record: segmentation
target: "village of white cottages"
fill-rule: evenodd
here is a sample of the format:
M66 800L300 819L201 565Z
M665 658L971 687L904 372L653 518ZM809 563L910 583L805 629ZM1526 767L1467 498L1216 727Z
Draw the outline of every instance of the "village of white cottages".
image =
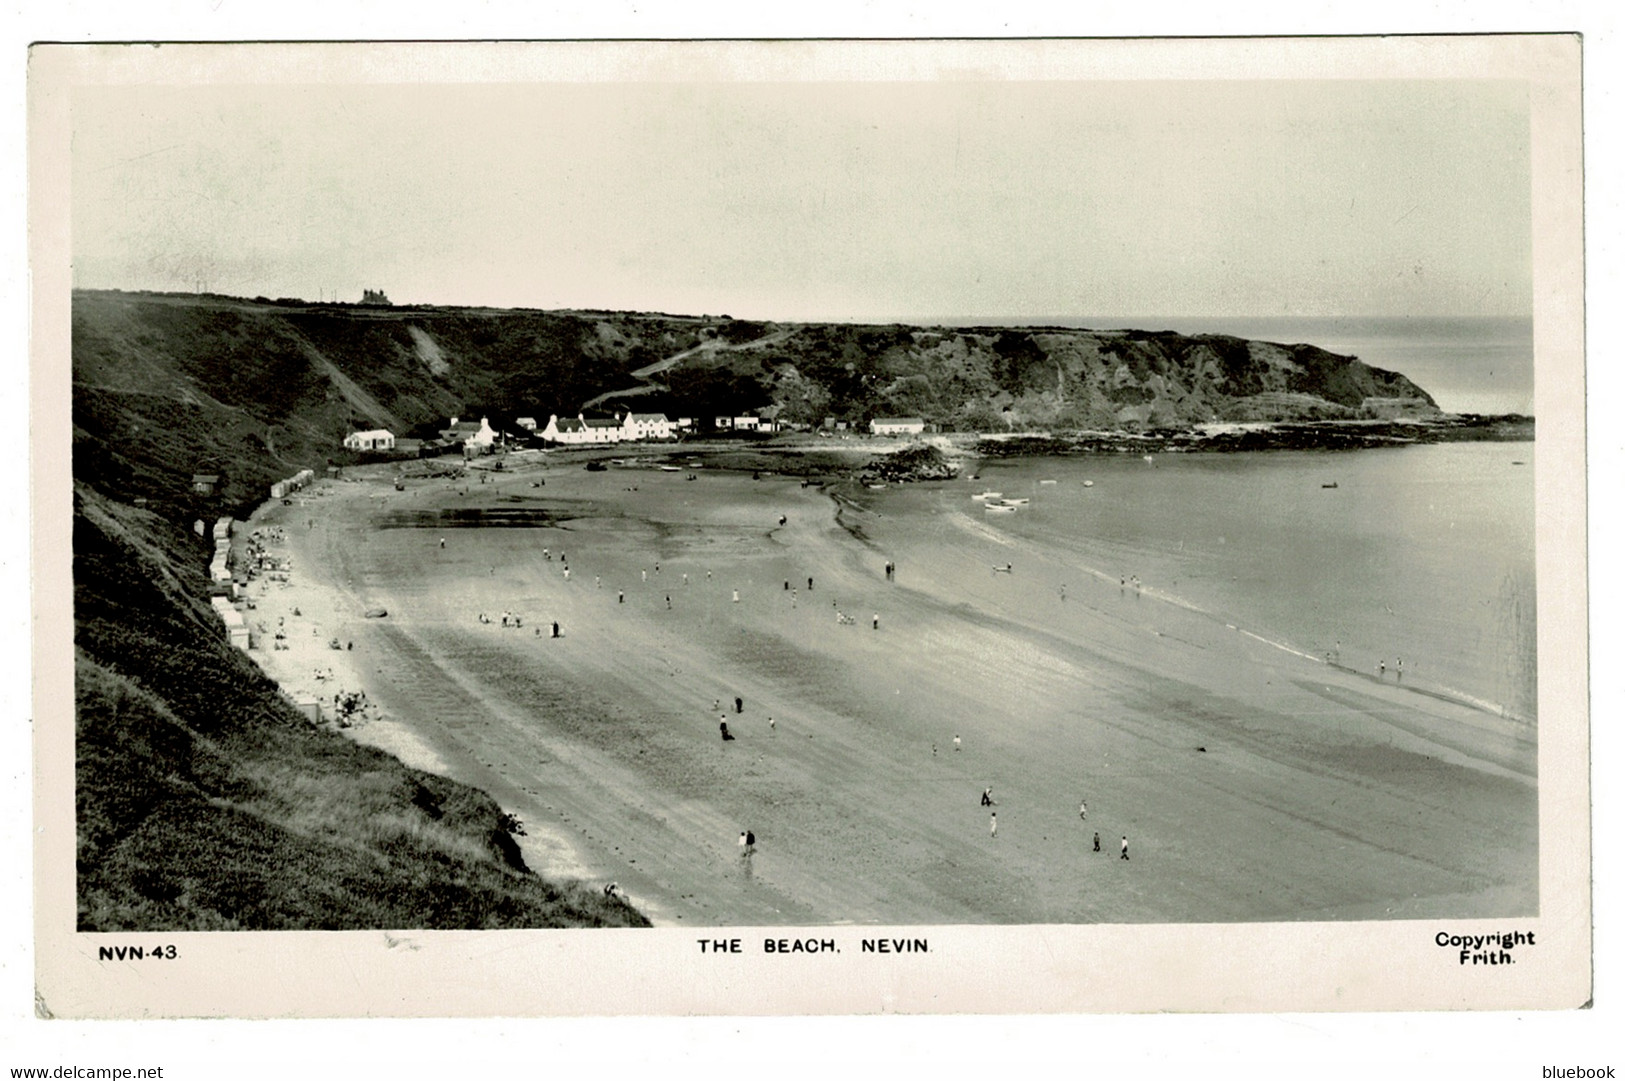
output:
M661 413L624 412L613 418L561 417L552 414L544 427L533 417L517 417L513 431L498 431L485 416L477 423L452 416L448 427L440 430L438 446L445 450L460 446L466 458L492 453L501 447L539 443L545 446L580 446L673 440L699 432L697 421L689 416L674 420ZM789 425L777 419L777 407L737 416L721 415L710 418L710 431L717 434L769 434L808 426ZM346 450L375 453L417 453L423 441L402 439L384 428L349 433L343 441ZM876 418L869 422L870 434L890 436L919 434L927 428L923 417ZM845 432L848 424L830 419L822 427Z

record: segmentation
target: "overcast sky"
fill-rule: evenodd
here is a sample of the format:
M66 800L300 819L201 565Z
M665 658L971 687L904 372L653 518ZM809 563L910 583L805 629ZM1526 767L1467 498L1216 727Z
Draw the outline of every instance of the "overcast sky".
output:
M766 318L879 320L979 316L1016 318L1097 315L1528 315L1531 302L1529 108L1523 83L1483 81L1163 81L1159 82L571 83L475 85L142 86L80 87L73 98L73 242L76 285L355 299L370 286L401 302L656 310Z

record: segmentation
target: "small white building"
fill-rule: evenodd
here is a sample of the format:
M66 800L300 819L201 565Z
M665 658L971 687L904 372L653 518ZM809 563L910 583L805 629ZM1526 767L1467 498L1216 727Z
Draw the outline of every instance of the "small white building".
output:
M545 440L564 445L598 445L622 441L622 426L619 420L588 420L581 416L574 418L561 418L552 414L546 427L539 433Z
M517 426L529 432L537 432L538 424L534 417L518 417L515 422Z
M872 418L869 429L873 435L920 435L925 429L925 420L920 417L903 417L881 418Z
M585 425L579 418L560 418L556 415L551 415L547 424L539 434L547 441L564 445L582 445L589 441Z
M761 418L754 415L744 415L732 418L732 429L740 431L759 431L762 426Z
M675 436L676 424L663 414L629 412L622 421L622 439L626 441L669 439Z
M482 451L488 451L499 439L498 433L489 425L488 418L482 416L478 430L468 438L465 445L470 445Z
M365 431L354 432L345 437L344 446L348 449L358 451L386 451L395 449L396 436L387 430L378 429Z

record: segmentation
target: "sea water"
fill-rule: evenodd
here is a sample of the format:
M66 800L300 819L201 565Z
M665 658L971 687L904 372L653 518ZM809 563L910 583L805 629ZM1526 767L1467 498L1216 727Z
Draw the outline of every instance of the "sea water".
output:
M1082 601L1084 588L1132 589L1135 578L1151 600L1180 604L1304 655L1396 679L1532 724L1535 717L1535 544L1533 443L1458 443L1347 451L1156 454L985 461L978 480L945 485L934 493L938 513L978 513L970 493L988 488L1032 501L1013 514L981 515L985 527L1003 532L1055 571Z

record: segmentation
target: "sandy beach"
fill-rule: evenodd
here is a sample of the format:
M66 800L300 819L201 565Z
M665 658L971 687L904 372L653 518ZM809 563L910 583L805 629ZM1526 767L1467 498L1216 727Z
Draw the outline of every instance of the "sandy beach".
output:
M286 627L290 649L253 654L291 692L365 691L373 710L350 732L417 765L484 788L526 824L525 857L542 874L617 883L659 925L1207 922L1513 915L1536 911L1534 736L1489 714L1287 652L1147 594L1079 576L1063 602L1028 555L1000 574L999 543L972 513L934 518L886 513L886 492L856 503L786 476L630 464L590 473L577 461L539 458L457 480L411 480L396 492L386 471L327 483L294 504L263 506L250 526L282 526L293 567L287 583L255 581L253 621ZM756 854L742 857L736 839L747 828L757 836Z

